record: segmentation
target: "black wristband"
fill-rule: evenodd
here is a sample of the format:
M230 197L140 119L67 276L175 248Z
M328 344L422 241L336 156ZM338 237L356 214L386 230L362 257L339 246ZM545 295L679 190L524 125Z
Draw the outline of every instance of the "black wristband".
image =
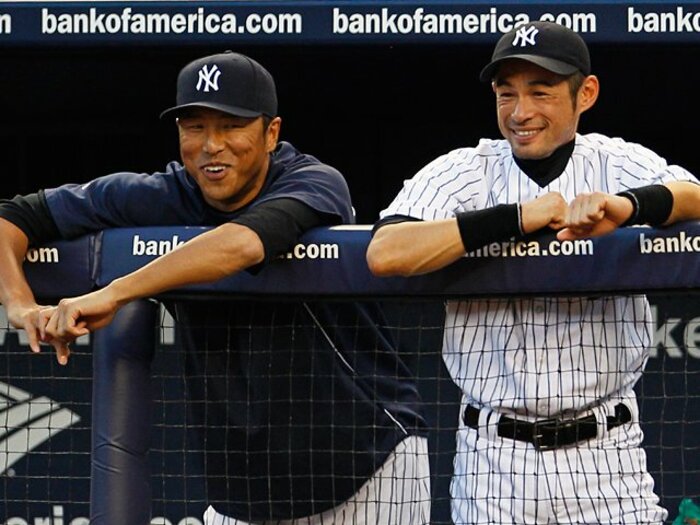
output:
M627 226L639 224L647 224L653 226L659 226L666 222L671 214L674 200L672 192L665 185L651 185L632 189L616 194L630 200L633 206L633 211L631 217L620 226Z
M521 226L520 204L510 204L508 205L499 205L488 209L458 213L456 217L462 241L467 253L494 242L505 241L523 234Z

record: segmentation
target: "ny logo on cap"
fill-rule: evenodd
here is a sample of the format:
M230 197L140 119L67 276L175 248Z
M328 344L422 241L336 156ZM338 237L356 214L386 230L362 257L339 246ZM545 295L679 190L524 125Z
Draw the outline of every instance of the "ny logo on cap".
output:
M535 37L539 31L535 26L530 26L528 27L523 27L519 28L516 32L515 38L513 39L512 46L520 45L520 47L524 47L528 45L536 45Z
M198 81L196 86L196 90L199 91L209 92L210 88L215 91L219 90L218 82L221 72L216 64L209 69L208 65L204 65L198 72Z

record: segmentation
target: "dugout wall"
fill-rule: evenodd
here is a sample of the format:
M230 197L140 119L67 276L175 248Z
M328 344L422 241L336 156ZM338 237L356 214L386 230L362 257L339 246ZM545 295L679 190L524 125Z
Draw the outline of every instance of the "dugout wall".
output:
M0 153L5 161L2 198L68 182L80 182L117 170L156 171L178 155L173 123L160 122L156 116L173 102L176 73L191 58L229 48L251 55L270 69L278 83L283 138L342 170L349 182L360 223L371 223L397 192L402 181L442 152L497 135L491 90L476 78L502 28L524 14L534 19L550 12L577 23L591 48L594 72L601 78L602 94L596 106L582 118L582 131L596 131L638 142L698 174L700 165L691 140L695 136L692 115L696 97L692 68L700 51L700 2L557 2L377 1L340 2L309 1L178 2L0 2L0 106L6 125L0 128ZM28 357L22 337L7 330L0 326L2 418L17 413L42 431L32 442L27 427L19 433L0 423L3 443L13 436L23 447L0 467L0 519L15 525L41 520L82 525L87 517L91 420L91 346L82 341L69 368L58 367L50 356ZM649 395L646 410L658 424L647 429L648 442L659 445L647 450L672 513L682 496L697 496L697 417L692 413L700 346L697 333L700 311L695 294L697 270L659 253L639 266L646 280L632 284L646 289L685 286L687 294L655 297L657 317L656 352L642 387ZM150 461L159 472L152 480L153 516L164 516L169 522L195 525L198 515L184 504L185 499L203 500L195 466L187 465L192 484L181 476L184 422L177 417L182 382L165 352L159 351L152 366L161 374L155 395L164 400L157 412ZM242 21L257 15L299 14L303 22L300 33L142 33L104 28L129 10L131 21L139 14L192 15L235 15ZM33 253L34 263L48 265L51 272L34 275L46 296L74 295L95 286L95 238L85 238L59 252L61 264L53 264L53 249ZM446 454L437 457L435 522L447 521L445 476L449 471L453 413L446 407L436 442ZM423 368L428 379L422 384L425 401L449 407L457 395L439 369ZM459 15L462 32L418 32L414 20L429 15ZM435 347L439 340L439 303L425 303L416 315L425 320L424 342ZM161 350L173 347L173 333L167 322L157 336ZM523 262L519 259L494 258L499 270L482 269L482 276ZM513 275L543 276L540 257L536 268L512 269ZM369 280L364 291L385 293L387 284ZM598 286L597 265L581 281ZM82 32L76 28L83 15L94 25ZM323 274L326 282L336 282L337 269ZM375 32L369 27L375 16L384 21ZM121 250L133 249L133 238L125 237ZM632 251L643 245L629 240L622 244ZM634 280L626 267L618 275ZM454 282L449 271L440 283ZM176 505L163 503L170 493ZM439 295L455 290L440 288Z

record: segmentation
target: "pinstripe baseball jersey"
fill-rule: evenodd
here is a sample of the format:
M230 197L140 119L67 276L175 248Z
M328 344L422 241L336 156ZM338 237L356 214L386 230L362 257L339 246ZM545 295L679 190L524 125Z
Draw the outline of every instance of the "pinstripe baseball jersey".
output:
M466 403L536 419L581 411L607 400L620 399L629 395L646 362L652 331L650 309L644 296L596 297L549 297L454 301L448 302L443 345L443 358L453 379L462 390ZM381 217L401 215L427 220L452 218L457 213L491 207L495 205L529 201L549 192L559 192L568 203L581 193L599 191L613 194L632 188L676 180L696 181L695 177L683 168L667 164L665 160L642 146L598 134L576 135L574 150L562 174L542 188L519 168L506 141L482 139L476 147L455 150L434 160L409 180Z

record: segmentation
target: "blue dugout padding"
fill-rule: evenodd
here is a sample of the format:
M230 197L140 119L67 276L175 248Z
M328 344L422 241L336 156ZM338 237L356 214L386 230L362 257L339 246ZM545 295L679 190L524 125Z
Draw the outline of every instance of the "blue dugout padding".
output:
M203 295L369 297L428 297L573 293L679 291L697 289L700 282L700 222L690 222L663 229L626 228L599 239L559 243L551 233L514 243L495 243L465 257L444 270L420 277L383 279L371 276L365 261L365 251L370 238L370 227L344 227L317 229L307 233L291 251L254 276L245 272L212 284L189 287L179 292L192 296ZM142 300L123 308L110 326L95 334L93 362L92 428L91 523L96 525L145 524L150 523L150 478L148 456L151 422L151 368L155 345L156 309L152 301ZM37 249L29 255L24 268L37 295L57 298L88 292L136 269L208 229L201 227L118 229Z
M158 307L153 301L134 301L120 310L111 324L95 334L93 362L91 488L90 523L94 525L147 524L151 518L151 492L148 454L152 432L151 419L152 394L151 389L151 365L154 355L154 336Z
M365 252L370 239L369 227L342 227L319 229L309 232L289 253L254 276L244 272L215 283L188 287L187 291L199 293L224 293L329 296L387 296L406 295L429 296L556 293L679 289L697 287L700 274L700 224L688 223L665 229L626 228L599 239L559 242L552 233L531 237L518 242L494 243L463 258L440 272L408 278L378 278L371 275L365 261ZM96 285L102 286L152 260L162 253L206 230L199 228L154 228L149 230L111 230L104 233Z
M34 292L37 297L48 298L59 298L87 293L93 289L97 278L95 271L95 263L98 259L96 245L99 240L99 235L90 235L71 241L59 241L48 246L34 247L30 248L25 259L24 270Z
M610 235L595 239L559 242L552 233L528 238L518 242L495 243L470 254L439 272L407 278L378 278L371 275L365 261L365 252L371 236L369 226L350 226L316 229L308 232L290 252L255 275L244 272L211 284L193 286L183 289L189 293L223 293L328 296L394 296L403 295L430 296L598 292L613 291L617 292L689 289L700 285L700 222L687 222L662 229L641 227L621 229ZM142 266L208 229L195 227L157 227L149 228L108 230L100 234L36 249L52 254L49 259L30 257L24 267L29 279L38 296L72 296L102 286Z

